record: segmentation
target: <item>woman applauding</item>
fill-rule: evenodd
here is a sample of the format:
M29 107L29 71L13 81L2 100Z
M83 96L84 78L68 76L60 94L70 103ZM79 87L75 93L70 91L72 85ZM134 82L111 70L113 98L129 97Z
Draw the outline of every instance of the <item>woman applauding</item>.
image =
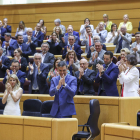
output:
M2 103L5 104L6 102L6 106L5 106L3 115L14 115L21 116L20 106L19 105L20 99L22 95L23 91L21 87L20 89L20 81L19 81L17 76L14 74L12 74L8 77L6 85L6 89L4 93L3 100L2 98Z

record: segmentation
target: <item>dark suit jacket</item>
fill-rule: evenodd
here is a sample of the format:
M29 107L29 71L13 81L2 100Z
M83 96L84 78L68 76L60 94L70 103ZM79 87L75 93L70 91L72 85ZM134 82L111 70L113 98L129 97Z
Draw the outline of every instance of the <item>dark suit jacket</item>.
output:
M5 76L6 70L10 68L10 59L8 57L4 56L2 56L2 66L0 66L0 78L4 78Z
M77 88L77 81L75 77L68 74L67 75L65 78L65 83L67 84L64 89L62 85L59 90L56 90L56 85L57 87L60 79L60 76L59 76L52 78L51 82L51 86L49 92L50 96L54 96L55 94L55 97L53 105L50 113L52 116L56 116L58 109L59 107L61 111L61 115L64 116L76 115L75 107L74 103L73 98L75 95Z
M25 73L20 70L18 70L17 75L17 76L19 80L21 85L20 85L23 90L23 86L25 82L26 74L27 73ZM6 78L7 74L6 72L5 77L3 81L3 84L6 84L7 79ZM12 74L12 70L10 70L10 74Z
M36 37L33 36L31 37L32 43L29 44L30 48L32 52L32 54L33 56L36 52L36 47L38 47L38 41ZM23 41L24 43L28 42L28 36L27 35L23 35Z
M49 65L49 69L51 69L53 67L54 61L55 60L54 55L49 52L48 51L44 59L43 63L47 63L45 64Z
M3 55L6 55L7 54L7 48L10 53L11 55L12 51L12 47L16 44L17 44L17 41L13 39L11 39L10 43L8 49L7 47L6 50L5 54L6 52L6 54ZM5 44L6 41L4 41L2 45L2 48L4 48Z
M8 33L11 33L11 29L12 30L10 25L6 25L8 26L5 28Z
M44 36L44 32L43 34L40 30L38 34L36 37L38 40L38 47L41 47L42 42L43 44ZM33 31L33 35L31 36L35 36L35 31Z
M73 34L74 36L78 36L79 39L79 32L73 31ZM68 36L68 33L65 33L65 36Z
M65 46L68 45L68 36L64 36L65 44ZM77 36L75 36L75 42L74 43L78 45L78 43L79 41Z
M29 60L28 55L29 57L32 53L32 52L30 48L30 45L28 45L25 43L23 43L22 46L22 56L26 58L27 62L29 62ZM14 50L18 48L19 48L19 46L17 42L12 48L12 50L11 55L14 56Z
M20 70L23 72L26 72L27 65L28 65L27 61L25 57L21 57L21 63L20 61L21 66ZM12 63L14 60L14 59L10 62Z
M5 28L1 27L1 40L2 42L5 41L4 35L7 31Z
M90 58L91 56L91 51L89 47L89 50L87 54L87 58ZM103 44L103 48L102 49L106 51L106 46L107 45ZM94 46L94 45L95 44L91 45ZM90 45L90 47L91 47L91 46Z
M80 60L81 58L81 47L79 45L75 44L74 45L74 49L78 59ZM64 60L66 57L67 49L67 45L66 47L65 45L62 57Z
M93 88L93 83L96 77L95 71L93 70L87 69L86 73L80 78L83 80L84 84L83 88L84 92L83 90L85 96L87 94L90 95L95 95L95 92ZM78 89L77 87L77 94L79 90L79 88L81 81L79 78L79 73L81 72L77 71L75 73L75 77L77 78L77 82L78 86L77 84Z
M99 71L98 73L95 80L96 83L100 83L99 89L98 92L98 96L101 90L102 82L104 86L104 89L106 93L107 96L119 96L116 83L117 81L118 76L119 72L118 66L116 65L112 62L104 73L101 77L100 79L99 75ZM105 64L102 65L105 67Z
M46 80L49 72L49 66L47 64L41 63L40 70L41 70L41 74L39 75L38 73L37 77L37 81L39 89L40 94L49 94L49 88ZM29 78L27 79L31 81L31 82L29 86L29 93L32 93L32 87L34 79L34 72L35 72L34 70L32 75L30 75L30 70L29 70L27 78ZM32 65L35 67L35 64Z

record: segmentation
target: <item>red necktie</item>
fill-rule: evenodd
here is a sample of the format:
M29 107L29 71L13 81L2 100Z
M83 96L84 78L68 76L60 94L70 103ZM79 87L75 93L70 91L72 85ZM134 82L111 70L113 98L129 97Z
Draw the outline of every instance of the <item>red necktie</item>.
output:
M34 37L36 37L38 32L37 31Z
M91 36L89 34L89 46L91 46Z

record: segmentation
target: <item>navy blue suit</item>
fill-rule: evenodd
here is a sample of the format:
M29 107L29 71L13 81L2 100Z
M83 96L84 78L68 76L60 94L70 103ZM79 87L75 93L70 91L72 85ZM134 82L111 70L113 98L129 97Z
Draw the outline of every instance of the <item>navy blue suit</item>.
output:
M90 58L91 56L91 51L89 47L89 50L87 54L87 58ZM106 45L104 43L102 49L106 51ZM94 45L95 44L91 45L94 46ZM90 45L90 47L91 47L91 46Z
M11 39L9 46L10 47L5 48L6 50L6 54L3 55L7 55L7 49L9 52L11 56L12 54L12 47L17 44L17 41L13 39ZM4 48L5 44L6 41L4 41L2 45L2 48Z
M38 40L38 47L41 47L42 42L43 44L44 37L44 33L43 33L40 31L39 31L36 37ZM35 31L33 31L33 35L31 35L35 37Z
M43 63L42 62L40 66L41 74L37 74L37 82L39 89L39 93L42 94L49 94L49 88L46 80L49 72L49 65ZM29 70L27 78L29 78L27 79L31 81L31 82L29 86L29 93L32 93L32 89L34 78L34 74L35 70L34 68L33 74L30 74L30 70ZM32 65L35 67L35 64Z
M65 44L65 46L68 45L68 36L64 36ZM75 42L74 43L78 45L79 40L77 36L75 36Z
M10 25L6 25L8 26L5 28L8 33L11 33L11 29L12 30Z
M76 54L78 59L80 60L81 58L81 47L78 45L74 44L74 50ZM65 45L62 57L64 60L66 57L67 49L67 45L66 47ZM68 46L69 48L69 45Z
M29 62L28 56L32 54L32 52L30 48L30 45L29 45L25 43L23 43L22 46L22 56L26 58L27 62ZM14 56L14 51L15 49L19 48L19 46L17 42L12 48L12 50L11 55Z
M23 86L25 82L26 74L27 73L20 71L22 70L18 70L17 75L17 76L19 80L21 85L20 85L23 90ZM3 81L3 84L6 84L7 78L6 80L7 72ZM10 70L10 74L12 74L12 70Z
M79 39L79 32L73 31L73 34L74 36L78 36ZM65 36L68 36L68 33L65 33Z
M10 68L10 59L8 57L4 56L2 56L2 66L0 66L0 78L4 78L5 76L6 70Z
M1 41L3 42L5 40L4 36L7 31L5 28L1 27Z
M116 65L112 62L104 73L101 77L100 79L99 75L99 71L98 74L97 73L95 81L96 83L100 83L100 84L98 92L98 95L100 95L101 87L102 87L102 83L103 83L105 92L106 94L106 96L119 96L116 83L117 81L118 76L119 72L118 66ZM105 64L102 65L105 67Z
M32 42L29 44L27 45L30 45L30 48L32 52L32 54L33 56L36 52L36 47L38 47L38 41L36 37L32 36L31 38ZM23 41L24 43L28 42L28 36L27 35L23 35Z
M77 81L76 77L70 76L72 75L67 74L65 78L66 87L65 85L65 87L61 86L61 87L58 91L56 88L58 85L60 78L60 76L59 76L52 78L51 83L50 89L49 92L50 96L54 96L55 95L54 103L53 104L50 114L55 117L58 112L58 108L60 112L62 117L74 115L76 115L75 107L74 103L73 98L74 97L77 90Z

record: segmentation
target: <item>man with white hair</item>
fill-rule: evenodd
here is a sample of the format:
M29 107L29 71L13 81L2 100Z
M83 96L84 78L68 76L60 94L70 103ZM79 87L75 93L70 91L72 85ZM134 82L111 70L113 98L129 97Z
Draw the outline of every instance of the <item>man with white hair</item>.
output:
M70 37L72 34L75 38L75 42L74 43L78 45L78 36L73 35L73 30L73 28L72 27L68 27L67 30L68 36L64 36L65 44L66 45L64 46L69 45L69 40L68 42L69 35Z
M39 23L37 23L36 27L32 34L32 36L36 37L38 40L38 47L41 47L42 42L43 44L44 37L44 33L41 32L41 24Z
M106 41L107 34L107 30L105 30L104 23L102 22L100 22L94 31L93 35L95 36L96 35L100 36L100 39L101 43L105 43Z
M36 37L32 36L33 32L32 28L27 28L27 35L23 35L23 42L29 45L30 45L30 49L32 50L32 54L33 56L36 52L36 47L38 47L38 42Z
M91 47L90 45L90 48L87 54L87 58L90 58L91 57L91 53L97 50L95 48L95 43L96 41L100 41L100 36L96 35L93 37L93 43ZM104 44L102 44L102 49L106 51L106 45Z
M65 26L63 25L61 25L61 20L60 19L56 19L54 20L55 26L59 26L62 30L62 34L65 34L66 30Z
M73 30L73 34L71 35L78 36L78 38L80 41L79 32L74 31L74 29ZM73 29L73 27L74 26L70 25L67 27L72 27ZM68 36L68 33L65 33L65 36Z
M31 82L29 86L29 93L36 94L49 94L49 88L46 80L49 72L49 66L47 64L43 63L42 62L42 55L39 53L35 53L34 56L34 64L30 64L29 62L29 67L30 69L27 77Z
M75 72L75 76L77 79L77 88L78 86L77 90L77 94L82 95L95 95L95 92L93 88L93 83L95 79L96 75L94 70L92 70L88 69L88 61L85 59L81 59L80 62L80 66L79 71L77 71Z
M131 39L132 35L128 33L127 32L126 26L124 25L120 27L122 28L119 30L118 29L118 34L115 38L114 41L114 45L115 43L116 47L114 51L114 53L120 53L120 50L123 48L128 48L130 51L130 47Z

